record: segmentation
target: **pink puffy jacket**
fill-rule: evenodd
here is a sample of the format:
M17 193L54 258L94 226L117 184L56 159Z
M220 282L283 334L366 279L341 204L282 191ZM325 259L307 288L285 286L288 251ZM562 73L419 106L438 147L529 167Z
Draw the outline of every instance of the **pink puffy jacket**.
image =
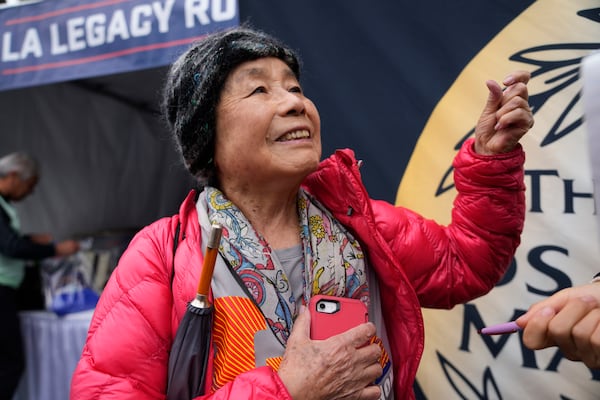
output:
M445 227L401 207L370 199L361 181L354 153L350 150L341 150L322 162L319 169L305 180L304 187L318 199L358 238L379 278L383 311L394 364L395 399L414 399L412 386L424 345L424 337L421 307L449 308L488 293L502 276L509 264L520 241L525 209L523 174L524 154L520 147L511 153L490 157L475 155L470 139L461 149L454 162L457 195L450 225ZM194 295L203 259L200 247L200 231L195 205L195 195L193 191L183 203L178 215L159 220L140 231L131 242L104 290L93 317L81 359L73 375L71 393L71 400L116 399L165 399L169 349L187 304ZM238 400L245 399L292 400L279 377L270 367L261 367L242 374L213 394L201 398ZM172 282L173 249L175 230L179 222L181 235L175 258L176 271Z

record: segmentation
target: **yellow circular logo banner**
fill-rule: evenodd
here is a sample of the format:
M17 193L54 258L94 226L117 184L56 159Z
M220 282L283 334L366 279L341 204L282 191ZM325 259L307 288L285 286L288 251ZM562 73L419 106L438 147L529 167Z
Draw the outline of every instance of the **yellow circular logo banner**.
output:
M418 141L397 192L396 204L408 207L442 223L449 223L454 191L451 163L461 143L471 135L488 94L485 82L488 78L500 81L511 71L522 68L533 74L529 85L530 103L535 115L536 124L521 142L526 152L527 213L522 241L510 270L492 292L470 303L450 310L425 310L426 347L418 376L418 384L427 399L600 399L600 371L589 370L581 363L568 361L556 348L533 352L524 347L518 333L496 336L480 336L476 331L484 326L509 321L520 315L532 304L563 288L588 282L600 269L600 239L596 222L586 128L581 101L582 86L580 68L582 58L600 48L600 3L596 0L565 1L561 0L545 0L535 2L494 37L465 68L435 108Z

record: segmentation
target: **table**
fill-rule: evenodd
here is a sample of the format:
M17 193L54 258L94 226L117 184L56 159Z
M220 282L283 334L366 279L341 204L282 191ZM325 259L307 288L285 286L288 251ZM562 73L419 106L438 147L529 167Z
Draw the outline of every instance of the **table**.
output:
M93 311L89 310L58 317L55 313L44 311L25 311L20 313L23 340L26 356L26 369L18 390L12 400L67 400L69 396L70 383L72 374L79 360L86 338Z

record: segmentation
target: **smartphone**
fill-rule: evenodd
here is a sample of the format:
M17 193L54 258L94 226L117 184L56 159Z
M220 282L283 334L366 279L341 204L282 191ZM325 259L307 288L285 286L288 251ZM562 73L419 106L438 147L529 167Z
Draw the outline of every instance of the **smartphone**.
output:
M309 302L309 311L311 315L311 324L310 331L311 339L316 340L323 340L352 328L363 323L368 322L368 311L366 305L361 301L357 299L322 295L316 295L311 298Z

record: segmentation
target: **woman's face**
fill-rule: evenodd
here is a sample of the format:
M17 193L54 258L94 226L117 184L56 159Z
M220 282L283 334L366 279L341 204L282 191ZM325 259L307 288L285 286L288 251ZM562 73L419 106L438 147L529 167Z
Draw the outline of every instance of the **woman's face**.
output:
M312 101L305 97L299 83L291 69L282 61L276 58L264 58L243 63L231 71L224 85L216 113L215 165L221 185L238 182L245 185L274 183L281 182L298 184L308 174L316 169L321 158L320 119L317 109Z

